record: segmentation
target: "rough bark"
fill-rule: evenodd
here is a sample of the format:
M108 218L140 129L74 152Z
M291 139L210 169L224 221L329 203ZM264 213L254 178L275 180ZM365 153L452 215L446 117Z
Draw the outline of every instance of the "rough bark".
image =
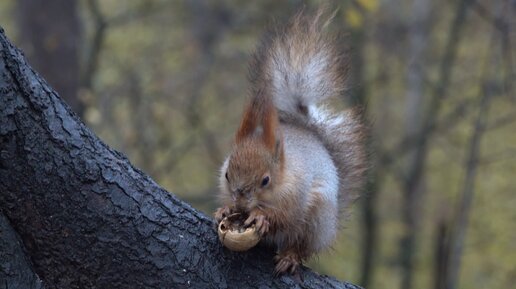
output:
M214 230L212 219L205 216L160 187L144 173L133 167L123 155L109 148L92 133L37 73L29 67L21 54L7 39L1 29L0 34L0 208L20 237L37 273L47 288L309 288L359 288L303 268L304 283L300 284L290 277L272 278L273 252L268 248L257 248L245 253L233 253L221 247Z
M44 289L43 284L32 268L29 261L23 251L21 242L14 230L11 227L7 219L0 212L0 289L16 288L33 289Z

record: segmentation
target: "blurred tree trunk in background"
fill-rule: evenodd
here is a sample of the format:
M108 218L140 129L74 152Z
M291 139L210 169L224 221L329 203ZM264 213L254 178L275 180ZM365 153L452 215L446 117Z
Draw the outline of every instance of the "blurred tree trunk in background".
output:
M464 165L465 174L459 199L457 201L456 209L454 218L450 225L450 229L448 233L447 246L444 258L446 268L445 275L443 279L444 283L443 289L453 289L458 288L460 274L463 254L468 227L469 226L473 200L476 189L475 185L479 167L481 151L481 141L487 131L487 125L488 113L492 102L493 96L497 93L495 88L498 84L493 76L492 67L496 67L496 48L495 44L498 40L497 33L498 26L493 25L491 39L489 46L488 55L484 64L480 83L479 94L480 101L479 106L478 113L472 125L472 131L467 152L467 156ZM492 2L491 4L495 19L502 22L505 18L510 19L507 15L509 1L506 0L499 3Z
M413 260L415 241L419 211L417 206L419 197L418 190L423 180L425 167L427 160L430 139L435 129L437 121L437 117L442 107L443 100L446 98L452 78L452 71L457 55L457 49L460 42L468 8L473 0L462 0L457 3L457 7L453 18L445 47L445 51L440 64L437 83L432 91L431 97L422 114L420 129L414 139L415 147L413 154L410 155L411 161L404 177L403 189L405 197L405 202L402 209L403 219L406 231L405 235L401 241L401 248L400 255L403 271L401 289L407 289L412 288L413 275L414 267Z
M78 96L79 74L79 52L81 33L81 29L76 0L17 0L16 4L19 33L20 45L31 63L46 79L72 108L75 113L82 117L84 110L84 106Z
M363 190L362 211L362 223L363 221L361 256L362 261L361 268L360 285L367 289L372 282L373 276L374 258L376 254L377 227L376 204L378 188L377 170L380 169L376 166L372 165L368 172L366 183ZM351 43L353 52L351 60L351 85L352 89L351 98L351 106L357 106L363 109L363 115L366 123L370 123L367 119L368 111L368 88L365 80L366 76L363 68L367 67L365 55L365 48L367 40L366 29L365 24L366 18L363 24L351 29ZM372 146L372 135L368 135L366 143L366 151L371 151L370 146ZM369 159L367 163L371 164L374 158L368 154ZM360 15L365 18L365 14Z
M198 60L195 63L191 80L193 88L187 103L186 117L192 129L197 130L209 157L211 158L212 164L216 167L221 163L223 156L213 132L203 123L203 113L200 109L200 104L202 101L203 95L202 91L209 79L209 75L212 70L215 59L214 51L230 25L231 25L231 16L228 8L221 4L216 5L212 2L204 0L193 0L187 2L187 7L192 16L190 27L193 47Z
M424 104L425 89L424 85L425 61L425 49L429 32L430 0L415 0L411 7L408 40L409 45L408 52L408 65L406 82L407 82L405 118L405 139L414 139L418 137L427 137L421 133L422 127L422 115ZM417 238L416 234L418 230L420 215L420 202L424 188L424 177L423 173L411 175L411 172L415 171L418 167L422 167L422 159L417 157L416 152L412 150L407 152L406 161L402 174L403 178L404 201L402 211L402 218L405 228L405 236L402 237L400 251L400 257L402 269L402 289L408 289L412 288L413 275L414 269L414 253L416 249Z
M475 183L478 167L480 152L480 146L481 140L485 132L487 115L490 105L492 94L485 86L481 89L484 94L482 98L478 114L473 126L473 131L468 150L468 156L465 165L465 178L455 217L450 234L447 248L450 250L447 257L447 265L445 289L453 289L458 288L458 284L461 266L461 260L464 249L464 243L469 222L469 217L475 191Z

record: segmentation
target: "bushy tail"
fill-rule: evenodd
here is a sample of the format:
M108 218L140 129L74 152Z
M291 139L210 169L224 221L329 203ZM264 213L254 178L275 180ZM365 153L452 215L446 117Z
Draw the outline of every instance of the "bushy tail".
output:
M330 153L338 169L341 180L341 197L347 205L356 195L363 182L365 169L364 136L364 128L359 115L355 110L337 114L331 113L321 105L323 101L332 97L341 96L346 86L349 65L344 51L337 41L337 37L331 35L326 31L328 24L332 17L324 18L322 10L310 17L298 12L285 27L272 31L263 39L254 56L250 68L250 78L252 86L252 96L257 97L270 97L279 113L280 121L300 125L314 132L323 142Z
M337 39L324 32L329 20L323 20L321 11L311 18L300 12L292 18L289 23L282 28L271 31L264 37L253 58L250 68L250 76L254 95L265 94L272 97L277 108L281 112L294 116L299 114L306 115L308 107L333 96L340 95L345 87L348 74L348 68L347 59L343 50L338 48Z

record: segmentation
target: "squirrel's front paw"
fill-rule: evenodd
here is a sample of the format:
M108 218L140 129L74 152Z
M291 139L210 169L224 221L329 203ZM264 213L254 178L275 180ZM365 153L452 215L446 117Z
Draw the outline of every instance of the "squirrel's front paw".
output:
M214 214L214 217L218 225L225 217L226 217L230 215L231 214L231 210L228 206L224 206L222 207L217 209Z
M249 216L244 223L245 227L251 225L254 221L255 225L256 231L262 236L268 232L269 230L270 224L263 212L259 210L254 210L250 212Z

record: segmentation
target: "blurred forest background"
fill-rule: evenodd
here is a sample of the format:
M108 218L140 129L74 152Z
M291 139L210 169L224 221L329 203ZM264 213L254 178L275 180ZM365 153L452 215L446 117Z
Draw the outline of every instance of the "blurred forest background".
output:
M362 105L372 128L370 140L372 169L363 197L355 204L352 215L333 250L311 261L310 265L316 270L370 288L514 288L516 281L516 112L515 78L516 0L350 0L330 2L338 11L332 28L344 31L350 53L352 70L349 91L338 106ZM127 155L134 164L152 176L158 183L209 215L216 208L215 197L218 168L229 149L247 94L247 62L259 37L274 18L282 23L302 6L315 7L323 3L315 1L217 1L199 0L177 1L153 0L1 0L0 5L0 24L12 40L23 49L31 64L51 84L76 112L106 143Z

